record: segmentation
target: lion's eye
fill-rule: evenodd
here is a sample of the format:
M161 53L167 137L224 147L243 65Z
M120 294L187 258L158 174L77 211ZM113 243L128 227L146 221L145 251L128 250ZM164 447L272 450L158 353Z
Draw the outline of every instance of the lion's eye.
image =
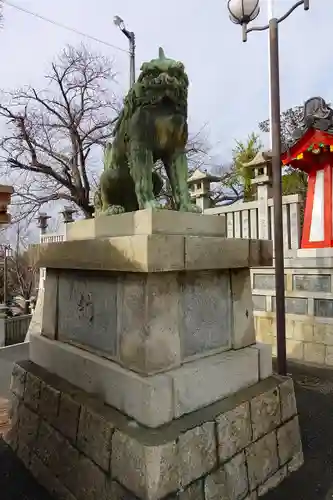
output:
M176 73L175 68L171 67L167 69L169 70L167 71L169 76L175 76L177 75L177 71Z

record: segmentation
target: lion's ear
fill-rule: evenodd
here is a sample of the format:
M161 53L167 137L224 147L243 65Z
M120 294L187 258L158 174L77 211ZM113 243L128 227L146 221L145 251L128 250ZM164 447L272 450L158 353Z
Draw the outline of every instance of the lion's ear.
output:
M143 63L140 69L141 72L144 72L148 70L149 64L147 63Z

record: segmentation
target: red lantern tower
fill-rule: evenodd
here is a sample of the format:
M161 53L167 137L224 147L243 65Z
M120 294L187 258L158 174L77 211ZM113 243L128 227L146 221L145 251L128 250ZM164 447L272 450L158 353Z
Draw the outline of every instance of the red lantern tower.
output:
M308 187L305 210L301 247L302 249L333 248L333 206L332 202L333 194L333 111L321 97L315 97L305 102L302 127L297 130L295 134L296 141L282 156L282 163L304 171L308 174Z

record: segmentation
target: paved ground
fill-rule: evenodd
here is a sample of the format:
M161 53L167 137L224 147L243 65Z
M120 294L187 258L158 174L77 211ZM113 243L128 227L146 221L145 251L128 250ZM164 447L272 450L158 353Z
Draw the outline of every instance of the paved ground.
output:
M324 376L320 372L315 375L307 373L306 375L299 371L293 373L295 384L305 460L303 467L287 479L275 490L265 495L264 500L332 500L333 496L333 372L326 372Z
M43 488L38 485L30 474L18 460L4 442L0 439L0 496L1 500L53 500Z
M262 500L333 500L333 372L328 372L310 375L308 371L306 375L299 371L293 371L297 395L305 458L305 463L303 467L280 485L276 490L266 495ZM4 443L0 439L0 500L53 500L42 488L38 486L30 475L18 461Z

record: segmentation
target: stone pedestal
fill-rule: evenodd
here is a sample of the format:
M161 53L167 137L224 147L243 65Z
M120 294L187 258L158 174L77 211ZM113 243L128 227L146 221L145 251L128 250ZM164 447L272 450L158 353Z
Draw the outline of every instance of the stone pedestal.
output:
M255 341L249 266L271 265L270 242L224 239L224 221L219 216L142 211L75 223L68 231L69 241L37 247L39 266L47 268L41 327L41 332L33 332L30 341L30 361L16 366L13 378L14 408L12 430L7 439L21 458L40 481L46 484L58 498L106 500L127 494L146 500L158 500L170 494L192 498L252 499L273 487L303 461L293 386L290 380L272 377L271 349Z

